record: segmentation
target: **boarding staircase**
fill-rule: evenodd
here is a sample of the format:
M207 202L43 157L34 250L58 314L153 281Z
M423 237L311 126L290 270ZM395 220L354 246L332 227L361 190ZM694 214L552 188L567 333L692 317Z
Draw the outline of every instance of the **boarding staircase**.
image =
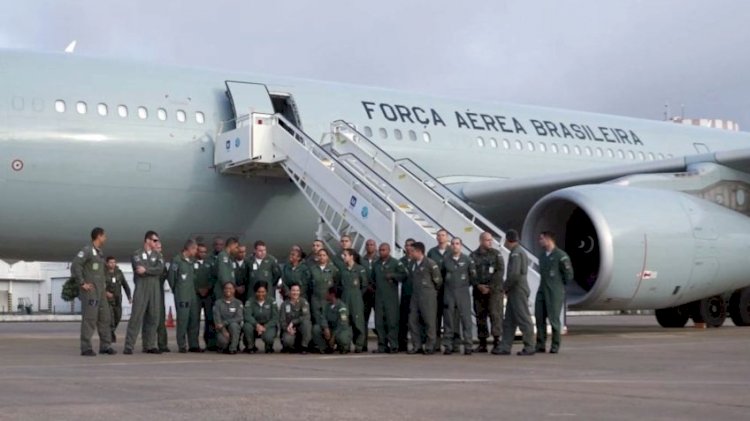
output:
M355 249L363 250L365 241L370 239L391 244L393 250L400 250L407 237L423 242L428 248L435 242L435 235L440 228L447 230L451 237L461 237L467 254L479 246L479 235L485 231L492 233L496 248L500 249L507 261L509 251L504 246L505 234L417 164L409 159L395 159L347 122L339 120L332 123L330 132L318 143L279 114L250 113L236 119L235 128L218 132L215 153L215 164L222 173L250 175L258 171L267 171L269 167L280 166L297 186L321 218L317 236L335 251L339 235L350 234ZM528 277L532 301L539 284L538 260L529 252L530 264Z

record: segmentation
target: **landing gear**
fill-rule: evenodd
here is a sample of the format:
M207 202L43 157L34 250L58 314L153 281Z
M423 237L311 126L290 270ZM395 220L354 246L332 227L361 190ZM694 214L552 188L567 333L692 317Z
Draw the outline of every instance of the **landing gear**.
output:
M737 326L750 326L750 287L746 287L733 293L729 302L729 313L733 323Z
M685 326L690 316L690 312L686 305L673 307L662 309L658 309L654 312L658 323L663 327L668 328L680 328Z
M717 295L700 300L689 304L692 308L692 318L695 323L705 323L709 327L718 327L722 326L727 317L726 303L723 297Z

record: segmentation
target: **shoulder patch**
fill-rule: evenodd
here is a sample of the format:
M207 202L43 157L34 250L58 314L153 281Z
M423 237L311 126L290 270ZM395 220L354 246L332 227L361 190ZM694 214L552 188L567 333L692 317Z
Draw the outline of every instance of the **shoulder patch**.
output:
M83 250L81 251L77 254L78 259L79 258L83 258L85 255L85 254Z

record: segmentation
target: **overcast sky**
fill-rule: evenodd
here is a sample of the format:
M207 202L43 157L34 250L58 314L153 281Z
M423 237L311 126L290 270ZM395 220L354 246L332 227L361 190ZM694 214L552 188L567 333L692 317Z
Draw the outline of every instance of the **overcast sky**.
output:
M125 58L364 84L462 98L533 104L658 119L663 118L665 103L669 102L673 114L680 114L680 104L685 104L686 116L727 118L740 122L744 131L750 128L750 2L737 0L579 0L509 1L301 0L266 1L186 0L0 0L0 47L62 51L71 40L78 40L77 54Z

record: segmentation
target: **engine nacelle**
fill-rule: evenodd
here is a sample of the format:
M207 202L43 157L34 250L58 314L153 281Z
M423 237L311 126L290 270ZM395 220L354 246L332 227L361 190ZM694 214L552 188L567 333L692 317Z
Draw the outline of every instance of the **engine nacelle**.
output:
M610 185L575 186L554 192L537 201L528 215L522 231L523 243L537 254L540 250L536 236L543 231L556 232L558 245L570 255L575 273L575 281L567 286L567 303L574 308L601 309L655 309L675 306L750 285L750 218L731 210L681 192Z

